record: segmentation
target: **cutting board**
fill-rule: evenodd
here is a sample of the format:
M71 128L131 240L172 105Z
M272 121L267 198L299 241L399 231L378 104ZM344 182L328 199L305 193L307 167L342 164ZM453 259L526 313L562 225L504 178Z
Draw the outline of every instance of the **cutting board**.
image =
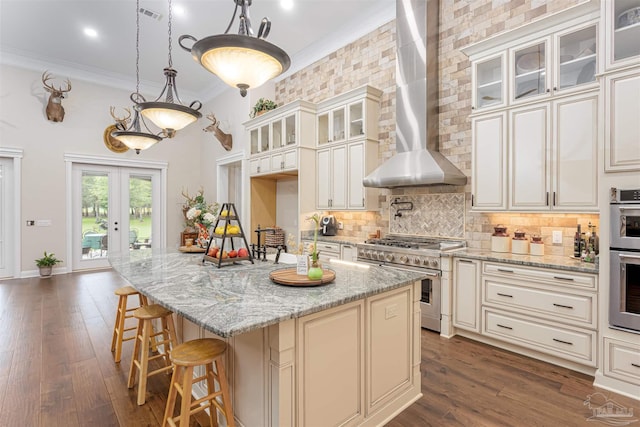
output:
M327 269L323 270L323 275L321 279L315 280L311 280L305 275L297 275L297 268L287 268L273 271L269 274L269 278L275 283L287 286L296 286L300 287L325 285L331 282L335 279L335 271Z

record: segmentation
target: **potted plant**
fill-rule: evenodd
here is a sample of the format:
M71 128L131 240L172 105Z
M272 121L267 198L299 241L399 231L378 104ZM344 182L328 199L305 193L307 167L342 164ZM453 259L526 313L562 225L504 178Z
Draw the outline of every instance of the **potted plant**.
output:
M64 262L61 260L57 259L53 253L48 254L44 250L44 256L41 258L35 260L37 266L39 267L41 277L47 277L51 276L52 272L52 268L58 263Z
M250 114L250 118L254 118L266 112L277 108L277 104L269 99L261 98L256 102Z

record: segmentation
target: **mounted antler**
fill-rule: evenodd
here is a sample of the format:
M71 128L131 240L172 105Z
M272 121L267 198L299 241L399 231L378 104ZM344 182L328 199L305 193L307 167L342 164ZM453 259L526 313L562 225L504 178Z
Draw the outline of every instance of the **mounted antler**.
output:
M49 92L50 94L46 108L47 119L54 122L63 122L65 112L60 101L64 98L64 93L71 91L71 84L69 79L66 80L67 89L63 89L61 85L60 88L55 88L54 86L47 83L52 77L51 74L45 71L42 76L42 80L45 90Z
M219 129L220 122L216 119L214 114L212 113L205 117L213 122L210 125L203 129L203 131L208 132L214 132L215 136L220 142L223 147L226 151L230 151L232 148L232 135L226 133Z
M111 106L110 107L110 114L115 121L116 123L116 128L121 131L125 131L128 127L128 122L131 116L131 112L129 108L123 108L124 110L127 114L125 117L119 117L115 115L115 107Z

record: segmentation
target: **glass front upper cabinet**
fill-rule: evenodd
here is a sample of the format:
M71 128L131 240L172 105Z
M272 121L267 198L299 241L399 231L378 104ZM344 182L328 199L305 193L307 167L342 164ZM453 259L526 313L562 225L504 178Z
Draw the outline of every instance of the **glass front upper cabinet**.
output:
M341 141L345 139L345 123L346 119L345 114L345 108L340 108L332 111L332 116L333 142Z
M328 143L337 142L345 140L345 123L346 121L345 106L323 113L319 114L317 120L318 143L319 145Z
M269 124L266 124L260 127L260 152L265 152L269 151L270 147L269 146L270 138L269 133Z
M516 102L547 93L549 90L547 81L549 74L547 71L548 57L548 40L545 39L532 45L512 50L512 68L513 74L512 97L512 101Z
M250 135L251 155L259 153L259 129L255 128L257 129L253 129L250 131Z
M297 133L296 130L296 115L289 115L284 120L284 127L285 131L284 134L285 140L284 145L291 145L296 144Z
M556 59L556 64L559 64L556 73L556 81L554 87L554 91L558 91L596 82L597 61L596 63L597 33L596 25L594 24L585 28L559 36L557 40Z
M278 120L271 123L271 137L272 145L274 150L281 148L283 146L282 133L282 120Z
M349 105L349 139L356 138L360 136L364 135L364 101L358 101L360 102L353 103Z
M504 66L504 54L499 56L475 63L473 76L475 89L473 102L474 110L504 105L505 101Z
M607 6L613 9L610 17L612 28L613 58L613 62L622 62L634 59L640 60L640 0L614 0L605 2Z

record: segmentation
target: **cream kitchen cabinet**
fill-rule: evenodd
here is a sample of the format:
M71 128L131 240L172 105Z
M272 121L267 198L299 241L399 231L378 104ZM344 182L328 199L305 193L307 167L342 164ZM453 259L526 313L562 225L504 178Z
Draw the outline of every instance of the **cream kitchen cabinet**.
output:
M340 144L317 150L317 162L316 166L317 174L317 209L346 210L357 210L374 209L377 202L374 189L364 187L362 183L364 176L372 171L377 162L377 145L374 141L362 140L344 145Z
M639 140L640 130L640 66L624 71L605 75L603 86L605 104L604 113L604 122L605 172L626 171L640 171L640 144ZM640 47L640 43L637 38L636 42Z
M597 139L598 95L594 92L556 98L553 102L534 103L505 111L473 116L472 121L472 209L480 211L550 211L588 212L598 210L597 193Z
M608 70L618 69L626 67L640 65L640 22L632 20L628 18L634 9L640 8L640 0L609 0L600 2L602 10L601 14L605 29L604 34L604 41L606 46L605 67ZM624 14L629 11L629 15Z
M355 245L349 244L343 244L345 243L341 244L341 259L347 261L356 262L357 260L357 249Z
M637 341L633 343L605 337L604 340L604 375L612 378L630 383L640 387L640 346Z
M473 260L460 258L455 258L453 266L453 325L457 328L468 330L479 333L480 329L481 289L480 277L481 271L481 262L477 260Z
M504 107L507 99L506 66L506 53L502 52L497 55L492 56L473 61L472 66L472 85L473 89L472 96L472 110L476 111Z
M341 259L341 247L340 243L321 241L317 241L317 249L319 252L319 260L322 262L328 262L332 259ZM302 240L301 243L303 246L305 253L309 254L309 249L313 244L313 240Z
M595 275L561 270L512 265L485 261L482 268L482 335L545 353L584 365L593 367L597 365L597 342L598 310L597 279Z
M318 146L325 144L337 142L344 142L346 138L346 133L345 129L346 125L346 106L340 106L329 111L321 112L318 113L317 131L318 132L317 141Z
M315 105L304 101L296 101L268 112L245 123L248 135L249 168L251 176L269 174L297 170L300 156L300 149L311 149L315 147L314 137L315 131Z

